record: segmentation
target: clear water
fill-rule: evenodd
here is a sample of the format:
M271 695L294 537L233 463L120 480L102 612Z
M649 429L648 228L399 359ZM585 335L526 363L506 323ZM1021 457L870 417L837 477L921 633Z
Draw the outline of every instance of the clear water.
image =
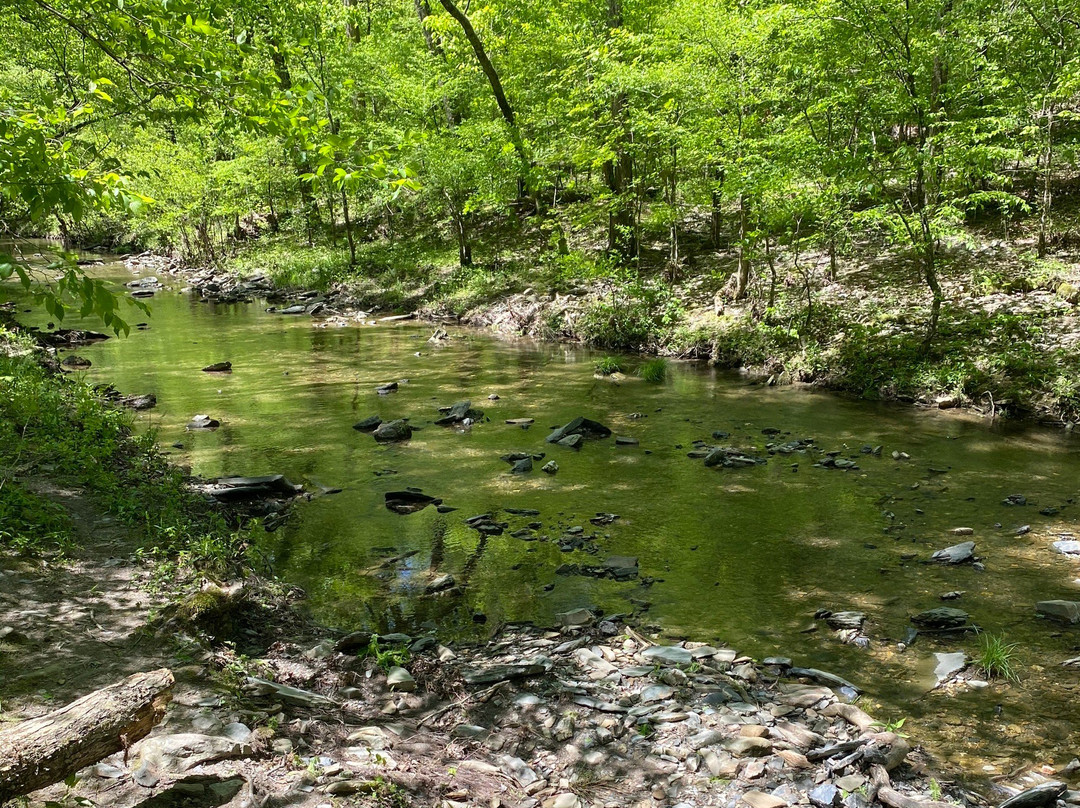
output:
M86 375L130 393L156 393L159 406L136 417L178 461L204 477L283 473L296 482L344 489L300 505L286 526L266 538L264 550L277 573L307 589L315 616L334 626L409 632L434 625L448 637L481 637L505 621L551 622L555 613L584 605L619 614L634 611L667 634L725 643L753 656L788 655L799 664L834 671L865 688L870 710L887 721L906 717L905 730L946 765L969 772L1005 773L1023 762L1062 764L1075 754L1079 671L1059 664L1080 652L1080 629L1061 628L1035 618L1034 602L1047 598L1080 599L1080 563L1051 552L1050 541L1075 528L1080 443L1066 431L995 425L962 416L856 401L802 389L757 387L699 364L674 363L664 384L594 378L595 352L572 346L509 341L454 327L445 344L429 344L430 326L411 324L322 328L309 318L267 314L260 305L210 305L182 293L177 284L153 298L150 328L77 351L94 363ZM978 638L920 639L903 654L896 649L913 613L940 605L939 593L965 590L958 602L979 626L1015 642L1021 681L954 696L930 692L934 651L978 652ZM811 455L776 456L761 467L713 470L686 456L696 439L756 449L800 437L858 460L859 470L814 469ZM580 414L641 442L623 449L610 440L589 443L578 452L544 443L548 431ZM555 574L560 563L598 564L611 555L635 556L652 585ZM819 608L866 611L871 648L848 647L812 615ZM947 531L970 526L986 571L923 564L933 550L964 540ZM407 444L383 446L351 426L371 414L407 418L420 429ZM384 507L385 492L416 487L458 510L397 515ZM463 432L434 425L438 408L467 397L491 419ZM558 474L511 475L500 454L519 450L545 453L561 466ZM570 526L582 526L598 553L560 552L555 540ZM506 534L484 539L463 520L486 511L511 524ZM461 595L426 596L423 589L437 573L450 573L464 589ZM187 421L205 412L223 423L216 432L184 432ZM508 533L536 520L552 541L522 541ZM230 375L202 374L200 367L226 359L234 364ZM619 514L614 524L595 528L587 520L599 511ZM120 284L132 275L114 263L101 273ZM504 507L538 509L539 517L507 516ZM1010 493L1029 497L1026 508L1000 504ZM377 385L405 379L397 392L380 397ZM503 424L507 418L535 418L530 430ZM883 457L862 455L859 447L881 444ZM1056 517L1038 514L1045 505L1062 508ZM713 430L730 431L731 439L712 441ZM910 461L893 461L892 450L908 452ZM783 430L775 439L761 434L764 427ZM1032 524L1028 536L1013 535L1021 524Z

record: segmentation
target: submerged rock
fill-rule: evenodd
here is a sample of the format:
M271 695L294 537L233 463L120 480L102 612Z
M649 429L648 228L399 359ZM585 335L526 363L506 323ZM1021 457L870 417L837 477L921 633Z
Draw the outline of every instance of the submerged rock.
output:
M372 415L360 421L353 425L353 429L363 432L371 432L377 429L383 422L382 418L377 415Z
M190 431L207 430L214 430L220 426L220 421L216 420L205 414L194 415L190 422L186 425L186 430Z
M202 372L213 373L229 373L232 369L232 364L229 360L228 361L220 362L209 365L202 368Z
M412 429L406 421L402 419L398 419L393 421L381 423L373 432L373 437L377 442L384 443L408 441L412 435Z
M1072 540L1060 540L1053 542L1052 547L1057 552L1066 555L1080 555L1080 541Z
M1039 615L1069 624L1080 623L1080 602L1060 600L1048 600L1036 603L1036 610Z
M417 512L432 504L437 504L440 500L419 492L406 490L402 491L389 492L384 495L385 504L388 509L396 513L405 515Z

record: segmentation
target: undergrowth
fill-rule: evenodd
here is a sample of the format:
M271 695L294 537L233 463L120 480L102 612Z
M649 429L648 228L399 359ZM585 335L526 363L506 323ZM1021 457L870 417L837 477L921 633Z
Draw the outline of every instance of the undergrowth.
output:
M84 489L95 504L134 532L147 556L191 569L223 574L247 549L248 542L227 526L221 516L210 512L188 487L183 473L156 450L153 434L134 434L131 413L101 401L88 383L58 373L41 363L29 338L0 329L0 548L21 553L42 553L70 549L75 539L69 515L63 507L31 489L29 482L41 477Z

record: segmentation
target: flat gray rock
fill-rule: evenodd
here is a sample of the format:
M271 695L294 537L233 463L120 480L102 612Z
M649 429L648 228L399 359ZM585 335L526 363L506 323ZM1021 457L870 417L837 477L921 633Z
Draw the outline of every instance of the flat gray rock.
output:
M938 563L949 564L959 564L968 562L974 559L975 542L971 541L966 541L937 551L931 556L931 560Z
M640 655L646 661L655 663L671 665L689 665L693 659L691 652L683 648L675 646L652 646L643 650Z
M934 672L938 685L942 684L965 667L967 659L965 653L961 652L955 652L951 653L935 653L936 666Z

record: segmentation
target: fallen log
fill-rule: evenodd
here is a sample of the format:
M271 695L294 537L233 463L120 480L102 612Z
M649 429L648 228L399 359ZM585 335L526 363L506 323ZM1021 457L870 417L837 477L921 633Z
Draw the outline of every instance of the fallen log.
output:
M889 808L957 808L955 804L945 802L926 800L919 800L905 795L891 787L891 781L887 772L883 766L875 764L871 769L870 803L875 798L881 803Z
M116 752L126 749L147 735L162 718L171 695L174 678L168 668L131 675L122 681L91 693L45 716L24 721L0 732L0 804L63 780L71 774Z

